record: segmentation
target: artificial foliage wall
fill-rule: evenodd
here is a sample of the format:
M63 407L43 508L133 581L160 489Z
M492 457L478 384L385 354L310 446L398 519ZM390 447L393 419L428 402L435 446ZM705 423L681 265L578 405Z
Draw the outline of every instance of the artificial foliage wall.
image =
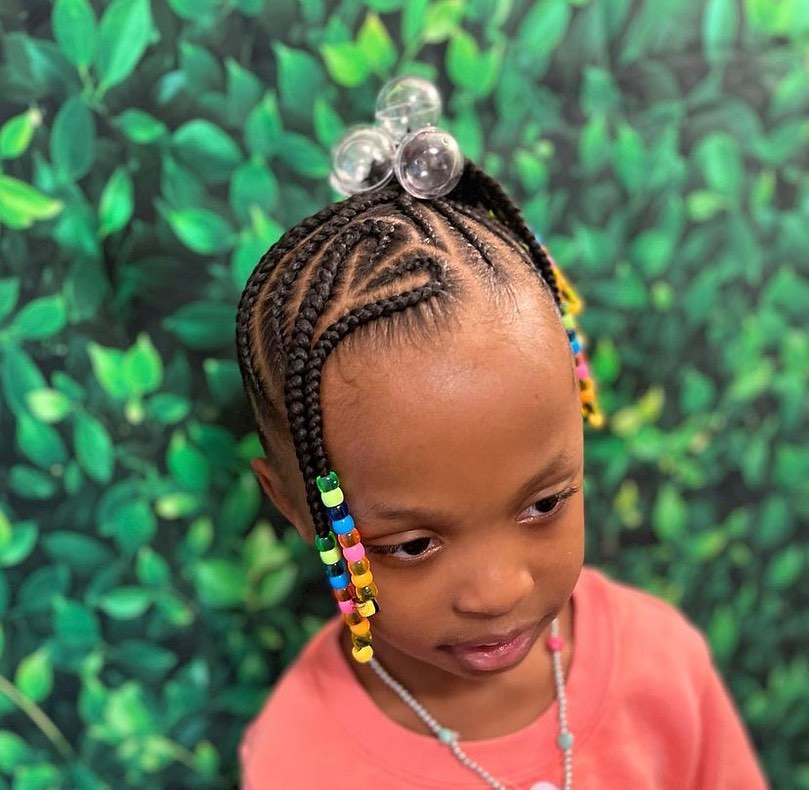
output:
M331 609L313 554L285 531L261 499L247 461L260 451L241 392L233 345L235 308L241 287L260 254L289 226L333 199L326 180L330 147L348 124L369 121L379 85L394 74L415 73L437 80L447 101L444 117L466 152L504 182L590 304L584 318L610 422L588 439L588 560L679 605L705 630L775 787L809 788L808 550L809 458L807 421L809 242L809 4L800 0L341 0L4 0L0 6L0 308L0 788L227 787L237 782L236 741L279 673Z

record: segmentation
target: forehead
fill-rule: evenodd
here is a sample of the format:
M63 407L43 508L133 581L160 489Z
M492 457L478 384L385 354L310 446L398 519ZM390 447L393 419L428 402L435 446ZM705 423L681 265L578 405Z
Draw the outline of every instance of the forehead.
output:
M420 499L446 499L452 486L512 485L519 476L528 477L550 459L562 454L575 458L581 456L581 422L570 349L558 318L539 288L535 294L517 295L509 308L485 306L466 311L432 338L411 342L402 341L381 349L376 343L360 341L334 353L325 366L321 396L327 454L353 496L380 498L418 492Z

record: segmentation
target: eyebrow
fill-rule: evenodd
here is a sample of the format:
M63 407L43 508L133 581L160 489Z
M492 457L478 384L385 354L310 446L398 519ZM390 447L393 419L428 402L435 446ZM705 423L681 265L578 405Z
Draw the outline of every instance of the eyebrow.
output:
M361 519L370 517L375 520L384 521L412 520L417 521L421 524L442 527L450 526L454 521L445 514L428 508L414 507L400 507L392 506L382 503L373 503L359 513ZM566 472L573 472L577 464L574 457L567 451L563 450L556 454L541 470L522 485L514 500L514 507L518 507L527 496L534 492L555 472L560 469Z

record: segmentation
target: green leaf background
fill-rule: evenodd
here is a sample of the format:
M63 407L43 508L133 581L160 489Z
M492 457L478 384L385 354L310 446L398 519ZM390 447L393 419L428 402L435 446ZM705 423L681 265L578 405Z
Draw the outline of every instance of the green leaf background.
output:
M444 120L463 148L506 185L588 302L583 320L609 421L605 431L588 435L588 561L677 604L705 631L774 787L809 788L809 563L808 532L809 229L809 4L793 0L651 0L333 0L322 2L251 0L15 0L0 4L0 424L4 436L0 491L0 788L230 787L238 782L236 743L276 678L331 610L317 561L262 499L247 464L259 448L241 388L233 347L233 321L240 289L257 259L282 231L334 199L326 180L329 148L348 125L370 120L377 88L393 74L416 73L438 81L445 98Z

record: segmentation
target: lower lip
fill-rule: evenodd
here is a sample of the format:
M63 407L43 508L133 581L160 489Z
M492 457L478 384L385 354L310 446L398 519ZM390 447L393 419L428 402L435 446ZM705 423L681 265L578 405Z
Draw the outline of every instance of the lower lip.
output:
M508 641L492 645L466 646L450 645L445 648L452 653L459 663L469 671L489 672L507 669L516 665L526 657L534 642L534 629L528 629L515 635Z

